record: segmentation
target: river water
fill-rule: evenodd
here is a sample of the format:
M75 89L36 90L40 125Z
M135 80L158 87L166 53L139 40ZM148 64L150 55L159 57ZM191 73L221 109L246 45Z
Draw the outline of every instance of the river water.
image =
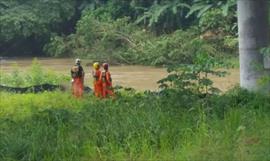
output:
M134 88L138 90L157 90L158 86L157 81L167 76L166 68L159 68L147 66L129 65L122 65L120 66L110 66L110 71L112 75L113 83L115 85L120 85L126 87L130 87ZM41 64L44 69L48 69L62 74L70 75L70 68L74 63L74 59L66 58L38 58L38 62ZM4 72L8 72L13 70L15 68L14 63L18 66L20 71L24 72L24 71L28 70L31 65L33 58L14 58L10 59L1 59L0 66L0 70ZM212 77L210 78L214 81L214 85L223 91L225 91L231 88L239 82L239 69L233 69L228 71L231 74L223 78ZM92 79L91 74L92 66L87 65L92 61L82 59L82 65L86 74L85 82L87 86L92 87Z

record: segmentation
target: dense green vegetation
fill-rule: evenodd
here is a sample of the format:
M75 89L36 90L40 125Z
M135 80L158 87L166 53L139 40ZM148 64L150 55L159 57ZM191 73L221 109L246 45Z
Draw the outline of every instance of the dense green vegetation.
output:
M270 148L269 135L270 137L269 123L270 105L268 96L252 93L237 88L223 95L203 98L173 90L158 94L150 93L144 93L124 92L118 93L118 98L114 100L100 100L88 95L79 100L72 98L70 94L57 92L53 93L31 94L11 94L1 92L0 117L0 160L11 161L37 160L52 161L64 160L71 161L109 160L235 160L243 160L248 161L258 160L265 161L269 160Z
M159 81L160 87L159 91L154 92L150 91L140 92L134 90L116 89L117 98L111 99L97 99L91 94L85 94L83 98L77 100L67 91L47 92L35 94L19 94L0 91L0 160L7 161L34 161L39 160L50 161L135 160L184 160L188 161L201 160L210 160L269 161L270 155L270 94L252 93L238 87L223 93L213 86L211 75L222 77L228 74L220 69L231 67L227 60L225 64L222 58L233 55L236 51L237 42L236 9L235 0L52 0L1 0L0 5L0 56L29 55L43 55L59 57L72 57L77 56L114 63L157 65L166 65L169 73L167 77ZM44 71L39 63L35 59L29 71L22 73L15 65L15 71L8 73L0 72L0 84L17 87L22 87L44 83L57 84L68 84L70 78L50 71ZM268 77L262 79L262 83L269 81ZM269 53L266 47L262 52Z
M18 55L41 54L43 45L48 42L49 37L54 33L70 33L75 30L70 27L75 25L73 21L77 15L76 14L76 1L68 0L43 0L40 1L30 0L23 1L19 0L2 0L0 3L0 22L1 20L0 29L0 44L1 54L10 55Z
M223 94L219 94L217 89L213 88L212 82L207 76L212 75L224 76L224 71L214 71L215 67L223 66L222 62L218 62L207 54L200 54L195 57L193 65L173 66L168 70L172 73L167 77L160 81L162 90L158 92L147 91L143 92L117 90L117 98L105 100L97 99L91 94L85 94L82 99L76 99L68 92L47 92L36 94L17 94L0 91L0 160L9 161L20 161L33 160L56 161L65 160L69 161L114 160L232 160L241 160L250 161L257 160L268 161L270 152L270 128L270 111L269 96L256 93L251 93L237 87ZM17 86L30 85L42 83L61 83L65 78L57 77L53 72L49 74L42 70L38 62L33 61L32 69L20 76L16 70L10 74L1 74L1 80L7 84Z
M177 63L190 62L194 54L202 48L206 49L217 55L223 55L235 54L237 41L235 37L237 30L235 12L236 5L234 0L192 0L177 0L173 1L165 0L151 0L147 1L135 0L128 0L124 1L118 0L82 0L78 1L72 0L65 1L61 0L28 0L24 1L16 0L11 1L5 0L0 2L0 54L9 56L16 55L40 54L60 57L75 56L87 57L95 60L106 61L117 63L162 65L177 62Z

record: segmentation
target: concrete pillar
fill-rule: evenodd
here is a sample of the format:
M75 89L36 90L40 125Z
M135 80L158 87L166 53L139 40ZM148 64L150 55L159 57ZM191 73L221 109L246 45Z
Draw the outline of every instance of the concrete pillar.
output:
M240 64L240 86L249 90L255 91L260 90L260 86L258 85L258 81L263 75L267 73L264 69L264 63L263 56L260 52L260 48L268 46L269 39L268 32L269 29L268 24L268 0L238 0L237 2L238 12L237 10L238 17L239 39Z

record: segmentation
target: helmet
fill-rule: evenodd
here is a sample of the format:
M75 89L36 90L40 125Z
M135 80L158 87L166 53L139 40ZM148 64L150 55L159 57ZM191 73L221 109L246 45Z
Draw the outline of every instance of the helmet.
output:
M95 69L99 69L100 67L99 63L98 62L94 62L96 63L93 63L93 68Z
M106 70L108 70L109 66L109 64L107 63L103 63L103 68Z
M75 61L76 64L80 64L81 62L81 61L78 57Z

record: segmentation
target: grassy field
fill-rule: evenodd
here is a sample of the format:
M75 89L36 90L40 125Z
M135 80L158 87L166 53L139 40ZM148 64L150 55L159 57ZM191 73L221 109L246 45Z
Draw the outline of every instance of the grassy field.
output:
M159 95L150 93L120 92L116 100L99 100L89 95L79 100L72 98L69 93L52 92L37 94L13 94L0 92L0 161L79 161L128 160L132 161L159 160L195 161L199 160L212 161L228 160L251 161L270 161L270 97L247 92L239 89L234 89L221 96L214 96L201 99L197 97L174 91L168 91Z

